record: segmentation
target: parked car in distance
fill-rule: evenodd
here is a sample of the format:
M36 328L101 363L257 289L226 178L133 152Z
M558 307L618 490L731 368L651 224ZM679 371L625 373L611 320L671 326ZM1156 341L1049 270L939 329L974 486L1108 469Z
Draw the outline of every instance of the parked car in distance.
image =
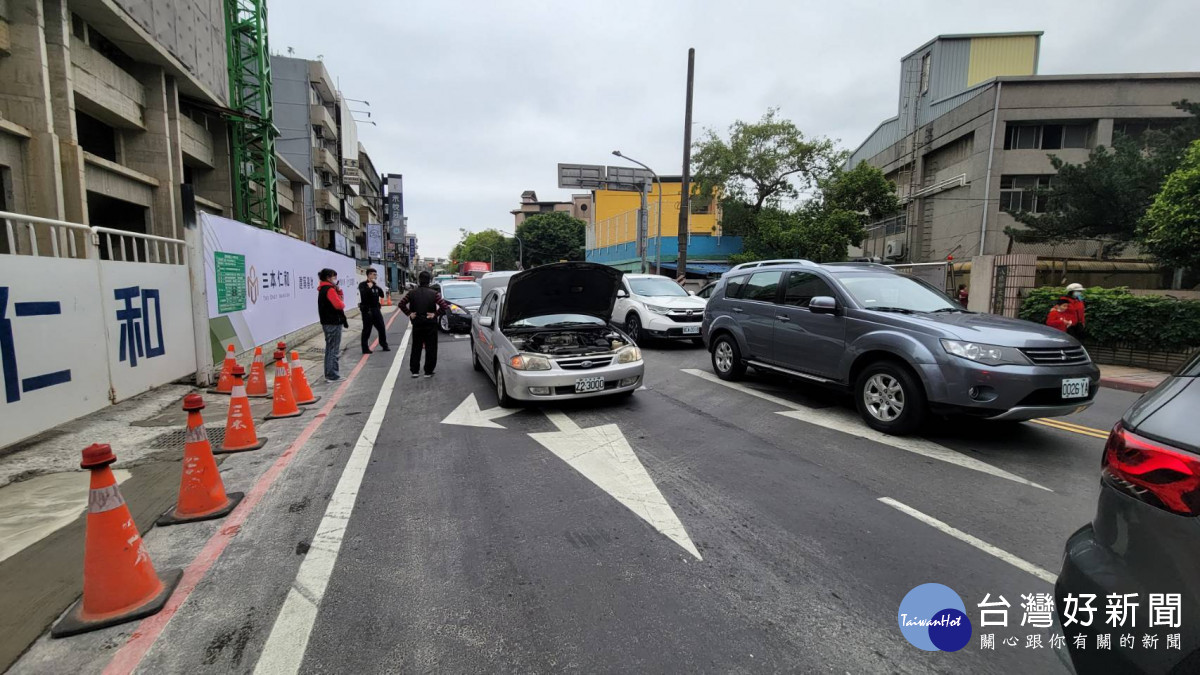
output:
M544 265L513 275L506 288L494 288L487 293L480 311L473 317L470 339L474 370L487 372L494 383L500 406L509 408L520 402L559 400L621 394L630 395L641 385L645 371L641 353L634 341L610 321L622 272L608 266L583 261Z
M701 298L706 301L710 298L713 291L716 288L717 282L713 281L702 287L695 293L695 297Z
M478 309L481 303L481 286L473 280L467 281L442 281L440 291L442 296L451 306L450 312L444 313L439 317L439 328L444 332L465 332L470 330L472 316Z
M495 289L506 289L511 278L520 272L514 271L500 271L486 273L478 280L481 287L482 294L485 298L489 292Z
M1020 320L968 312L928 284L877 265L820 265L808 262L786 262L731 271L721 278L704 311L703 333L717 376L736 380L751 366L851 391L861 416L869 426L885 433L906 434L918 429L929 412L963 415L996 420L1019 420L1067 415L1091 406L1099 380L1099 370L1076 339L1044 326Z
M1104 448L1098 504L1093 520L1068 538L1060 575L1055 584L1056 606L1059 621L1069 634L1086 634L1088 648L1080 649L1069 638L1066 644L1076 672L1200 673L1200 632L1191 623L1200 604L1200 472L1200 353L1171 377L1136 401L1113 429ZM1123 595L1137 592L1136 627L1150 627L1152 594L1180 594L1180 623L1149 631L1181 635L1180 649L1125 649L1097 652L1095 634L1112 632L1112 627L1099 617L1109 594ZM1067 595L1096 595L1097 618L1088 626L1067 622L1064 611Z
M649 338L678 339L691 339L700 344L703 311L706 301L695 297L673 280L664 276L649 274L625 274L622 280L616 304L613 311L613 321L622 323L626 333L639 343Z

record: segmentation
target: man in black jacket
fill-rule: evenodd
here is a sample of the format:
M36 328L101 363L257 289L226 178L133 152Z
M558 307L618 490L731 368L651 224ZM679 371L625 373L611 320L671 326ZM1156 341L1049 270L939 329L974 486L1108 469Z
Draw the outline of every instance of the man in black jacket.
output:
M422 350L426 352L424 370L426 379L433 376L437 361L438 339L437 316L442 313L450 311L450 304L442 298L441 293L430 288L431 276L429 272L421 271L418 278L419 286L404 296L398 304L398 308L407 315L412 323L413 336L410 363L411 374L414 379L419 376Z
M377 332L381 351L390 351L387 341L386 330L381 311L381 300L384 296L384 291L377 283L377 271L373 269L368 269L366 280L359 284L360 309L363 326L361 336L361 346L363 355L373 353L369 348L370 336L373 327Z

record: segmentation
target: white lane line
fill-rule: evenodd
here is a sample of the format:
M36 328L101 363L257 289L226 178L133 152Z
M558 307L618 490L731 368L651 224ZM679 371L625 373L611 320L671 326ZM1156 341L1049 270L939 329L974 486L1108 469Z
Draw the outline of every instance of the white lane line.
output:
M398 377L412 333L407 328L369 416L338 483L292 586L275 622L255 668L255 674L291 674L299 671L317 614L342 544L370 458Z
M934 459L1047 491L1054 492L1051 489L984 462L921 438L891 436L867 427L855 414L839 408L813 409L735 382L727 382L708 372L695 369L683 369L683 372L790 409L777 414L883 444Z
M469 339L470 336L466 334L453 334L453 339L461 340L462 339Z
M975 537L959 530L941 521L893 499L886 497L880 497L879 501L917 519L984 552L1012 565L1053 585L1057 576L1042 568Z

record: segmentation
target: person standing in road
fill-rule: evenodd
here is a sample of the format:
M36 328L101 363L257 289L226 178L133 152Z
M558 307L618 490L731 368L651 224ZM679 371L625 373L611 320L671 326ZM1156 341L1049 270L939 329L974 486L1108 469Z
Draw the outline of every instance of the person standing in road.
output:
M368 268L366 280L359 284L360 309L363 325L361 337L362 354L372 354L369 345L371 332L373 328L378 332L380 349L385 352L390 350L387 341L386 330L381 311L381 301L384 296L384 292L377 282L377 270Z
M1067 332L1078 340L1082 340L1085 332L1086 318L1085 314L1086 306L1084 300L1084 290L1082 285L1078 283L1072 283L1066 287L1066 299L1068 303L1068 314L1072 323L1071 327Z
M968 307L969 293L966 284L959 284L957 291L957 300L964 309Z
M450 311L450 305L437 290L430 287L431 277L429 272L421 271L418 278L419 285L403 297L398 304L399 309L408 316L412 324L413 337L410 364L411 377L417 378L420 372L422 351L425 352L424 374L427 379L433 377L437 362L438 338L437 318L439 314Z
M1050 310L1044 323L1050 327L1065 332L1069 332L1074 323L1071 316L1069 304L1069 299L1065 297L1061 297L1055 303Z
M319 282L317 302L318 312L326 342L324 361L324 373L327 381L337 381L341 379L339 371L339 363L342 329L348 328L343 291L339 288L337 272L333 269L325 268L318 273Z

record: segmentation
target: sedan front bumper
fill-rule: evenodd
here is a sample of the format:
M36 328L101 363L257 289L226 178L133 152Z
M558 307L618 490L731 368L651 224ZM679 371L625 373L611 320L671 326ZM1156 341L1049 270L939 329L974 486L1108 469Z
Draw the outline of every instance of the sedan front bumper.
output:
M519 371L506 364L504 368L504 376L509 396L522 401L566 400L595 397L632 391L641 386L644 373L644 361L608 366L600 368L581 370L564 370L555 366L553 370L539 371ZM574 393L577 380L603 376L605 383L605 390L585 393ZM544 394L532 394L530 388L542 388L548 392Z

